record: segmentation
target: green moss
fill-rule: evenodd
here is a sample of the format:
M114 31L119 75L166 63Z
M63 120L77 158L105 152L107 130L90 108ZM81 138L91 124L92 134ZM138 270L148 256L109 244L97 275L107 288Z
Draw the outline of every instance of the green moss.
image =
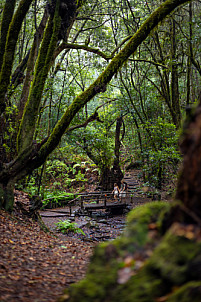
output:
M58 34L60 29L61 19L58 12L59 10L59 0L58 0L53 20L50 18L47 25L42 42L37 61L34 76L33 83L30 92L28 100L26 104L23 116L18 135L18 151L22 151L24 149L29 146L33 139L35 128L36 122L38 118L38 113L43 91L46 80L52 61L53 54L58 40Z
M11 74L12 70L16 45L18 39L19 31L20 33L22 23L25 17L30 5L32 1L33 0L23 0L21 1L20 1L16 11L11 21L11 18L10 20L9 29L7 34L6 41L5 50L3 49L4 54L3 58L1 71L0 76L0 105L4 103L4 98L8 88L10 81ZM5 39L4 37L4 41L5 43ZM12 15L12 10L11 13Z
M72 301L78 301L87 302L94 301L92 302L99 301L104 301L105 298L110 290L111 289L116 287L117 274L118 268L118 264L114 258L110 261L106 262L106 255L104 249L98 248L94 256L91 264L88 271L88 277L77 284L71 286L70 290L70 294L72 297ZM103 250L103 257L99 257L102 252ZM101 249L101 253L100 252Z
M200 254L201 250L201 243L199 242L195 243L194 240L190 240L184 236L176 236L171 229L165 236L160 245L156 249L147 266L148 269L152 270L157 271L160 277L175 285L180 285L188 280L189 276L189 266L192 261Z
M200 302L201 300L201 281L191 281L193 282L188 282L188 283L181 287L172 294L167 300L167 302L190 302L188 301L196 302Z
M154 302L157 300L155 299L158 295L162 295L165 291L165 287L162 280L151 274L147 274L146 270L141 271L138 275L134 276L125 284L116 288L116 292L113 296L111 301L128 302Z
M151 202L137 208L129 213L127 219L127 227L123 235L124 235L124 240L123 240L125 245L129 246L130 238L133 238L135 242L135 246L140 246L144 245L147 240L148 229L148 225L151 223L158 223L160 215L164 212L169 210L170 206L170 204L163 202ZM132 253L134 247L133 243L130 247ZM160 227L160 225L157 226Z

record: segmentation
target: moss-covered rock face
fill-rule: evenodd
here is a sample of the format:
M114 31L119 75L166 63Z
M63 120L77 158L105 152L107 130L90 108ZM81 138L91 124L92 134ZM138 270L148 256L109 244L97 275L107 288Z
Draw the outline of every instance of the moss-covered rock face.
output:
M59 301L78 302L149 302L163 301L174 302L201 301L201 241L196 238L200 238L199 229L192 225L185 226L180 224L174 224L166 234L162 238L160 235L158 222L163 212L167 212L170 207L167 203L159 202L154 202L137 208L129 213L125 232L121 237L111 242L101 244L95 249L94 254L91 260L86 278L80 282L71 286ZM193 300L190 298L193 294ZM192 280L199 280L195 282Z

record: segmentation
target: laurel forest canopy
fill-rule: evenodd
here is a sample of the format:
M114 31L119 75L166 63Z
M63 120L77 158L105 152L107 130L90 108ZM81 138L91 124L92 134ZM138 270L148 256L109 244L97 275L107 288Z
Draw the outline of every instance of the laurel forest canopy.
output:
M109 171L117 171L122 179L119 161L120 144L130 161L139 160L143 171L144 180L152 182L154 186L160 189L169 170L173 171L180 158L177 145L178 132L187 105L196 103L199 89L200 65L199 41L200 37L200 1L172 0L163 1L115 0L104 1L68 0L37 1L27 0L3 0L0 5L1 34L0 39L0 200L0 206L12 212L14 197L14 186L22 179L43 165L54 150L75 150L88 156L100 169L103 181Z

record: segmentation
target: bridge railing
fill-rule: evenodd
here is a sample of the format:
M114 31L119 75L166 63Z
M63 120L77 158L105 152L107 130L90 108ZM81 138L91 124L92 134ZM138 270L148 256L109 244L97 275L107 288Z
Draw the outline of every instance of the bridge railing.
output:
M107 202L115 201L114 200L114 194L110 191L103 191L99 192L93 192L85 193L87 192L81 193L79 193L79 196L69 202L68 204L80 205L83 209L84 203L95 203L97 203L95 204L104 203L106 206ZM116 201L120 202L132 202L133 194L134 193L126 192L126 196L121 196L120 194Z
M70 217L72 213L72 209L77 206L81 208L81 210L89 209L90 208L95 210L97 209L101 209L110 207L114 208L115 206L117 207L124 206L130 204L137 206L149 201L150 200L145 200L136 196L135 195L134 193L130 192L126 192L126 196L124 197L119 196L119 198L118 199L114 199L114 194L110 191L102 191L98 192L91 192L75 193L74 196L75 198L66 202L61 205L69 208ZM113 202L116 201L115 203Z

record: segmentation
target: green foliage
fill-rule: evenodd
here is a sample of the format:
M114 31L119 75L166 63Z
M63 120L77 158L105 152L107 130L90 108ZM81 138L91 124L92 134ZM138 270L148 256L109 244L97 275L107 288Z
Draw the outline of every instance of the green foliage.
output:
M63 202L66 202L74 199L74 194L72 193L68 193L64 191L54 190L48 189L43 192L43 207L41 208L52 207L57 207L61 206Z
M180 162L181 156L179 152L177 143L178 141L178 133L175 126L171 123L166 122L159 117L155 122L147 122L146 126L149 130L151 134L151 141L150 137L146 137L145 141L144 150L145 164L143 169L147 177L147 181L150 185L160 189L165 180L174 176L177 172L178 163ZM153 142L154 140L154 146Z
M85 167L85 170L87 170L86 166L90 163L82 162L80 164L68 165L60 160L57 159L53 160L47 160L45 168L43 175L44 179L40 187L40 194L42 197L43 203L43 207L61 206L62 202L66 202L75 198L73 193L66 192L68 189L73 190L73 186L77 183L85 183L87 180L84 173L81 172L81 169ZM41 173L41 169L38 169L30 176L25 179L22 184L18 185L16 188L24 191L31 196L39 194L39 186Z
M82 229L79 228L75 222L70 222L70 220L66 220L64 221L60 220L59 222L55 223L56 226L58 230L62 232L64 234L69 233L67 232L81 233L82 235L86 235L85 234Z
M57 174L61 174L63 176L64 174L68 174L68 173L70 169L63 161L59 160L55 159L57 160L48 160L46 166L47 166L46 168L46 172L47 176L56 176Z
M46 173L46 177L50 179L53 177L54 181L52 184L55 188L61 188L61 187L65 188L69 187L72 183L80 181L84 182L88 180L83 176L86 176L82 173L81 172L82 164L77 163L72 166L69 166L62 161L58 160L48 160L47 163ZM55 181L55 179L56 177L60 179Z

